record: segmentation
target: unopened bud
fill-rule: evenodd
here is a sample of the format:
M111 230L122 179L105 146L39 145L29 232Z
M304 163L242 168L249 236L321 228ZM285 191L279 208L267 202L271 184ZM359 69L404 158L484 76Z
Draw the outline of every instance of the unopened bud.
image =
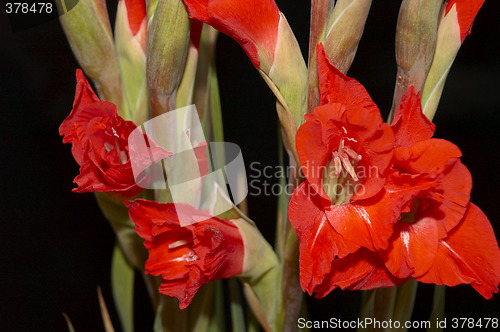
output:
M117 105L120 115L124 115L126 106L124 104L121 84L120 71L116 55L106 4L104 0L80 0L76 6L71 10L60 16L61 24L69 42L73 52L79 63L87 75L95 84L100 96L104 100L109 101Z
M425 83L422 94L423 113L430 119L434 117L444 86L448 73L459 50L465 38L470 32L471 27L475 17L485 0L452 0L447 2L446 7L442 12L442 16L439 25L436 44L436 49L430 70Z
M431 64L435 48L439 14L443 0L403 0L400 10L398 21L396 36L396 59L398 67L396 83L391 114L392 115L398 106L402 96L410 86L414 86L417 93L421 91Z
M128 106L129 113L129 118L140 124L146 121L149 114L149 105L146 80L146 61L147 31L146 9L144 0L137 0L133 1L123 0L119 0L115 28L115 43L121 72L125 98Z
M147 80L150 99L152 116L156 116L176 108L175 101L175 96L184 68L189 43L190 29L190 21L185 6L181 0L159 0L156 9L149 25L148 32L147 73Z
M346 0L339 0L336 4L329 22L324 43L325 50L332 63L343 73L347 72L351 65L357 50L358 45L363 33L366 21L372 0L360 0L356 1Z

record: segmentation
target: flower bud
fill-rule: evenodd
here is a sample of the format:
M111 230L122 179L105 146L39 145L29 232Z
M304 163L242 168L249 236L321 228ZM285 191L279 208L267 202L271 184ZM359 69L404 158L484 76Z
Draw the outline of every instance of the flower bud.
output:
M398 67L396 83L391 114L398 108L401 98L410 86L414 86L417 93L421 91L431 64L435 49L438 20L442 2L441 0L403 0L400 9L396 34L396 59Z
M324 45L326 53L334 65L343 73L347 72L351 65L357 50L358 45L363 33L366 21L372 0L360 0L356 1L346 0L339 0L336 4L329 22L327 26L327 30Z
M437 35L436 49L430 70L423 89L422 98L423 111L426 116L431 119L434 117L443 89L446 78L453 62L465 38L470 32L475 17L485 0L452 0L447 2L445 10L443 12L439 25Z
M100 95L101 99L114 103L118 108L120 115L125 115L126 106L124 103L121 84L120 71L117 59L110 25L105 0L80 0L74 8L66 13L60 16L61 24L75 56L89 78L93 80Z
M153 117L176 108L175 103L175 96L184 68L189 43L190 29L190 21L184 4L179 0L159 0L156 9L149 25L148 34L147 71L147 80L152 112Z
M146 121L149 114L148 108L149 106L146 79L146 63L147 31L146 9L144 0L119 0L118 4L116 21L115 26L115 43L120 67L125 98L130 112L129 117L137 123L142 123Z

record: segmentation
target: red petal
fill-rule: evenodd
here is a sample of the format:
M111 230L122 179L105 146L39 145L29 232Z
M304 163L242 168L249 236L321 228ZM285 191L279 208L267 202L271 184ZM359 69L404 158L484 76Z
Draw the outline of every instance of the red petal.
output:
M290 221L296 232L299 238L300 248L300 278L302 289L312 294L313 288L322 282L325 274L329 273L331 268L331 263L341 250L343 253L356 251L359 246L344 240L344 238L333 229L327 219L324 212L316 202L315 193L307 181L305 181L295 190L291 199L289 206L289 215Z
M203 22L195 20L194 19L191 23L190 39L192 44L194 45L196 49L199 49L199 47L201 36L203 26Z
M332 226L346 241L353 242L360 246L373 250L387 249L388 241L393 232L393 225L396 220L392 212L392 205L390 196L384 191L369 199L357 201L352 203L341 205L332 205L325 211L329 221ZM346 252L339 249L339 255L344 256L352 251Z
M346 127L348 132L354 132L357 140L358 152L362 157L357 167L360 171L359 176L364 190L356 192L350 201L365 199L369 198L378 193L384 184L385 180L393 154L394 135L392 129L381 119L380 112L376 109L366 109L364 110L354 109L347 112L347 123ZM362 170L366 174L361 174Z
M459 160L461 153L458 147L447 141L438 139L431 139L415 143L411 148L401 147L394 150L394 167L399 170L401 174L391 176L388 185L388 189L395 198L403 203L417 197L429 200L433 202L429 208L428 216L434 218L435 222L438 227L438 237L443 239L447 232L457 225L462 218L470 198L470 192L472 185L472 179L469 171ZM414 186L413 193L411 187L407 188L407 184ZM421 195L417 192L426 191Z
M140 28L142 23L146 18L146 4L144 0L124 0L127 11L127 15L131 31L132 31L133 35L136 35Z
M447 4L446 9L445 15L447 15L455 3L456 7L458 17L457 17L460 28L461 41L463 42L466 36L470 34L473 22L479 10L483 4L485 0L449 0Z
M403 173L417 174L428 173L433 173L445 167L451 160L460 158L462 154L459 148L451 142L440 139L428 139L430 140L420 141L408 148L404 147L396 148L394 151L394 168Z
M395 277L388 272L380 258L375 253L361 247L360 250L343 258L337 258L332 264L331 269L331 273L326 276L323 283L314 289L317 298L321 298L327 295L338 286L343 289L358 290L366 290L385 287L390 287L402 284L409 279L400 279Z
M470 193L472 186L472 178L470 172L459 160L445 171L445 175L443 176L439 190L442 191L443 200L439 207L439 213L435 213L440 238L441 238L457 225L463 217L470 199ZM444 216L439 219L439 215Z
M188 9L190 18L198 20L210 25L234 39L241 45L254 65L259 68L260 62L257 54L258 50L264 52L269 59L273 59L276 45L280 17L278 8L273 0L256 0L251 3L243 2L239 0L183 0Z
M383 259L388 270L395 276L399 278L415 277L425 274L434 263L437 251L438 243L438 233L434 218L423 218L411 224L407 223L399 222L394 226L394 234L391 239L389 249L380 253L381 258Z
M341 122L344 114L346 110L345 106L338 104L330 104L315 109L314 113L308 114L305 116L306 121L299 129L296 136L296 143L297 151L302 170L306 178L317 193L326 200L328 205L330 201L322 186L322 175L324 168L331 156L332 152L337 150L340 143L342 130L335 125L334 121Z
M409 147L418 142L429 139L433 136L435 128L434 124L422 113L421 100L421 93L415 94L414 88L412 85L403 96L398 109L392 122L391 126L394 131L396 140L395 147L402 146Z
M345 105L348 109L361 108L378 111L378 109L365 89L359 82L352 78L347 77L342 73L332 64L327 55L322 44L317 44L317 63L318 71L319 91L321 100L320 105L331 103L340 103Z
M90 104L100 101L94 92L80 69L77 69L76 75L77 83L72 111L68 117L63 121L59 128L59 132L61 136L64 136L63 143L73 143L72 150L73 155L78 164L81 165L84 161L84 146L83 148L84 142L80 142L81 132L85 129L77 127L81 125L75 123L82 120L78 119L82 111ZM88 115L91 117L94 115Z
M451 232L448 237L440 241L437 255L435 263L429 271L417 280L422 282L453 286L464 283L471 284L480 294L486 298L491 298L493 293L497 293L500 280L500 251L491 226L487 218L481 210L473 204L469 204L468 208L461 223L455 228Z

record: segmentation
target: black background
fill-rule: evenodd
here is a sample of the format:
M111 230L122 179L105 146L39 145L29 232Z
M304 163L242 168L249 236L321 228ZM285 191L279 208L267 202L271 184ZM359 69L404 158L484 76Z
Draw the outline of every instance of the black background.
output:
M108 304L112 308L109 273L114 236L110 227L101 215L92 194L71 194L73 178L78 174L78 167L72 158L69 145L63 145L57 127L70 112L74 93L76 63L57 20L13 33L2 8L0 15L0 102L1 106L0 129L1 212L0 227L0 331L66 331L62 311L70 316L77 331L103 331L96 293L96 286L100 284ZM436 117L436 137L448 139L458 145L463 153L463 161L473 175L474 183L471 200L485 212L499 236L500 232L499 191L500 95L498 88L500 49L500 1L488 0L478 14L471 35L465 41L451 70ZM218 44L218 68L226 141L236 143L241 147L246 164L258 161L262 166L278 164L277 122L273 96L238 45L226 36L220 36ZM396 70L394 55L394 38L399 2L390 0L374 0L359 50L349 74L364 85L386 117L391 104ZM446 317L500 317L500 297L486 301L468 285L447 290ZM337 290L321 301L307 297L311 319L356 319L359 315L359 293ZM277 2L295 32L303 53L307 53L309 15L309 4L305 1L281 1ZM275 198L249 195L250 215L271 243L274 238ZM137 331L149 331L153 317L141 285L137 284ZM432 286L421 284L413 319L427 319L431 306ZM109 1L108 10L113 14L116 9L116 4ZM117 327L116 313L111 309L112 317Z

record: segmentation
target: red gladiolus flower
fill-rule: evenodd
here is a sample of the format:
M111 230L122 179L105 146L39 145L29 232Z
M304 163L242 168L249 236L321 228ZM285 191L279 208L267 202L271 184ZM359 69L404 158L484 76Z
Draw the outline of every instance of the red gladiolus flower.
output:
M392 125L396 138L393 162L394 172L388 176L386 186L393 203L393 210L398 208L402 216L394 226L394 234L390 239L388 248L374 252L363 248L342 258L335 259L331 264L331 268L322 281L308 291L315 292L318 298L323 297L337 287L354 290L363 290L400 285L411 278L421 282L452 286L460 284L470 284L484 297L489 298L498 291L497 287L500 282L500 252L491 227L485 215L473 204L468 203L472 177L459 160L461 153L457 147L447 141L431 138L434 132L434 125L422 114L419 95L415 95L414 89L410 88L404 96Z
M393 223L398 216L393 214L390 198L384 189L385 179L388 173L393 151L394 136L390 127L382 121L379 111L363 87L357 82L340 73L329 61L322 47L318 51L318 66L321 101L329 103L316 108L313 113L305 116L306 122L299 129L296 136L297 150L302 169L307 180L294 191L289 207L290 220L299 237L300 251L301 284L303 289L311 293L316 286L320 285L325 275L329 273L332 261L337 257L344 257L362 247L372 250L386 249L392 232Z
M234 39L240 44L245 51L255 67L259 67L263 56L271 65L274 57L274 51L276 47L280 17L278 8L273 0L258 0L251 3L235 0L183 0L189 12L189 17L193 19L201 21L211 26Z
M124 121L117 113L116 106L110 102L100 101L93 91L81 70L77 70L77 84L73 110L60 126L59 131L64 143L72 143L72 153L75 159L80 166L80 173L73 181L79 186L72 191L77 192L116 192L125 197L131 197L144 190L135 183L128 152L128 136L137 127L132 121ZM153 158L157 160L164 159L172 154L156 146L154 142L149 140L152 147L149 151L153 154Z
M206 282L235 276L243 273L244 252L243 239L237 226L230 220L224 220L214 217L187 204L164 204L145 200L139 199L132 202L126 202L131 220L136 224L136 232L145 240L144 244L150 253L145 266L145 272L154 275L161 275L162 281L159 291L163 294L178 298L180 308L184 309L189 305L199 288ZM191 218L195 223L182 227L179 219Z

